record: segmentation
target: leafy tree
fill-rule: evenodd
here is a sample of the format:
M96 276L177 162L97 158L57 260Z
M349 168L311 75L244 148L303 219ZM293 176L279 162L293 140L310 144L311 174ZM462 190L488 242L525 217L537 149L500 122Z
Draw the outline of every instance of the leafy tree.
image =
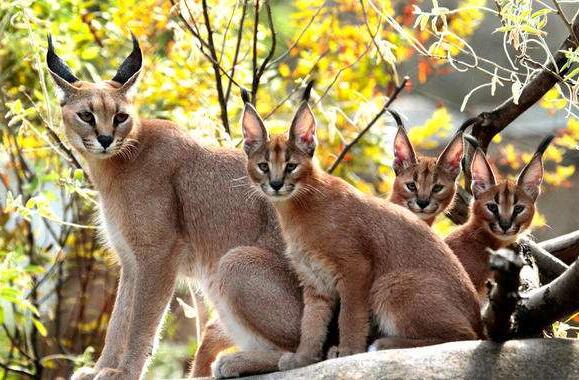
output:
M249 89L254 103L274 130L285 130L305 82L317 79L313 99L320 124L318 158L322 167L329 169L346 145L353 141L376 115L407 73L413 79L404 91L411 92L433 78L451 72L481 72L486 81L464 96L463 109L468 109L481 91L495 92L497 88L508 88L516 104L527 85L546 68L557 54L546 42L548 22L558 22L570 29L573 25L555 0L552 6L529 0L498 0L495 7L482 0L459 0L454 10L429 1L413 0L399 6L390 0L304 1L231 0L207 1L125 0L4 0L0 4L0 203L4 211L0 216L0 374L3 378L36 377L50 378L68 373L72 367L90 362L100 350L114 298L116 274L113 257L98 239L92 216L98 198L82 168L82 161L63 139L59 112L44 62L47 32L53 35L58 52L81 78L94 81L110 78L130 47L129 30L137 35L145 54L145 66L137 99L142 117L172 119L203 144L237 146L241 138L239 86ZM564 72L556 72L558 84L543 97L539 105L553 112L564 110L568 119L568 127L557 132L554 148L549 150L546 182L552 187L569 186L576 167L563 161L566 153L579 145L578 93L579 89L579 54L570 45L560 53L565 56ZM345 156L334 171L363 191L380 195L388 194L392 180L390 142L383 136L394 133L389 119L382 116ZM424 124L411 129L410 137L419 150L434 149L461 120L454 120L443 103ZM480 56L468 42L486 16L501 21L496 31L504 36L504 53L510 58L510 66L501 66L491 57ZM516 170L529 157L497 134L492 141L501 145L498 163ZM190 355L195 342L180 342L181 361ZM182 365L175 361L159 369L166 377ZM443 217L436 226L442 233L452 228L452 223ZM170 327L165 341L174 342ZM411 67L410 72L401 72L401 67ZM173 320L169 325L187 324Z

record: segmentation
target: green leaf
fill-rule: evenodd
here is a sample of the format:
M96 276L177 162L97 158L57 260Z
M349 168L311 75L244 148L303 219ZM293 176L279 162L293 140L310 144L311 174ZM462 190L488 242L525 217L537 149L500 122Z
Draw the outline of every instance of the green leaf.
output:
M47 330L45 326L43 325L41 321L35 318L32 318L32 321L35 327L40 334L44 337L48 336L47 335Z

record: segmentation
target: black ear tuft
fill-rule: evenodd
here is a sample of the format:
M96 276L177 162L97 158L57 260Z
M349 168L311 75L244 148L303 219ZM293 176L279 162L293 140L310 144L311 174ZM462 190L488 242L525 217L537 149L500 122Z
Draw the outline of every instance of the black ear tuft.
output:
M68 67L61 58L56 55L53 44L51 35L49 33L47 37L48 41L48 48L46 58L47 65L50 70L55 74L69 83L74 83L80 80L74 76Z
M307 102L309 101L311 93L312 88L315 82L312 78L307 84L302 96L302 101Z
M388 111L392 116L396 123L398 128L400 128L404 129L404 126L401 118L398 112L390 109L387 109L387 113Z
M138 41L132 32L131 34L133 45L133 49L129 56L125 59L119 68L116 74L111 80L123 84L129 80L134 75L139 72L142 66L142 53Z
M555 136L552 134L550 134L543 139L536 151L535 155L542 156L545 151L548 147L554 138Z
M460 133L461 132L465 132L468 127L474 124L479 121L479 117L475 117L468 119L464 122L462 124L459 128Z
M241 97L244 103L250 103L250 98L249 94L247 90L243 88L241 88Z

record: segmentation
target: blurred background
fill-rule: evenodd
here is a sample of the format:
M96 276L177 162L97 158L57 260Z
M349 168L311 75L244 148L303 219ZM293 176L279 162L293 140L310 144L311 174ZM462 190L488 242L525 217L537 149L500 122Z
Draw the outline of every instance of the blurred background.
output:
M47 33L53 36L56 50L81 80L96 81L111 78L131 49L130 30L139 38L145 61L137 98L141 117L171 119L207 145L238 146L241 140L239 86L248 88L270 130L286 130L306 81L316 79L312 103L319 122L317 159L323 168L329 168L341 150L368 124L406 74L410 83L392 105L402 114L417 152L435 154L465 118L491 110L519 93L521 88L550 59L569 32L566 24L577 10L577 3L521 0L402 1L380 0L299 0L293 1L221 0L217 1L185 0L4 0L0 1L0 245L0 379L67 377L75 367L90 364L98 357L113 304L118 271L114 257L99 241L93 216L98 198L82 168L82 161L68 146L62 135L60 112L44 61ZM532 234L540 241L578 229L577 175L575 169L579 157L578 70L572 70L560 84L492 141L490 157L504 175L515 176L547 132L558 136L546 154L547 171ZM393 177L391 144L396 129L388 116L382 117L344 159L335 173L365 192L387 197ZM147 377L153 379L184 376L196 348L195 320L191 318L191 297L184 286L179 289L163 329L163 337ZM444 236L454 225L443 216L434 227ZM562 322L555 330L559 336L574 335L574 327ZM570 63L576 67L579 57L569 52Z

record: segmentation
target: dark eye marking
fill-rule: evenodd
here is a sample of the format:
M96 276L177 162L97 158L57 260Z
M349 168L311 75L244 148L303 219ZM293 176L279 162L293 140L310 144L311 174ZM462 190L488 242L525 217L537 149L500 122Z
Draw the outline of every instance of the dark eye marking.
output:
M262 162L258 164L258 168L264 173L268 173L269 172L269 168L268 163L264 162Z
M489 211L496 215L498 212L498 205L495 203L487 203L487 205L486 205Z
M525 208L525 206L521 205L515 205L515 206L513 210L513 215L517 215L521 213Z
M120 124L124 122L128 119L129 115L125 113L118 113L114 116L113 121L115 125L116 125Z
M93 113L92 113L88 111L82 111L77 113L78 117L83 121L93 126L95 125L95 119Z
M295 163L287 163L285 168L288 173L290 173L294 171L297 167L298 165Z
M409 191L415 192L417 189L416 184L413 182L410 182L406 183L406 186Z
M437 184L433 187L432 192L437 193L441 191L444 187L443 185Z

